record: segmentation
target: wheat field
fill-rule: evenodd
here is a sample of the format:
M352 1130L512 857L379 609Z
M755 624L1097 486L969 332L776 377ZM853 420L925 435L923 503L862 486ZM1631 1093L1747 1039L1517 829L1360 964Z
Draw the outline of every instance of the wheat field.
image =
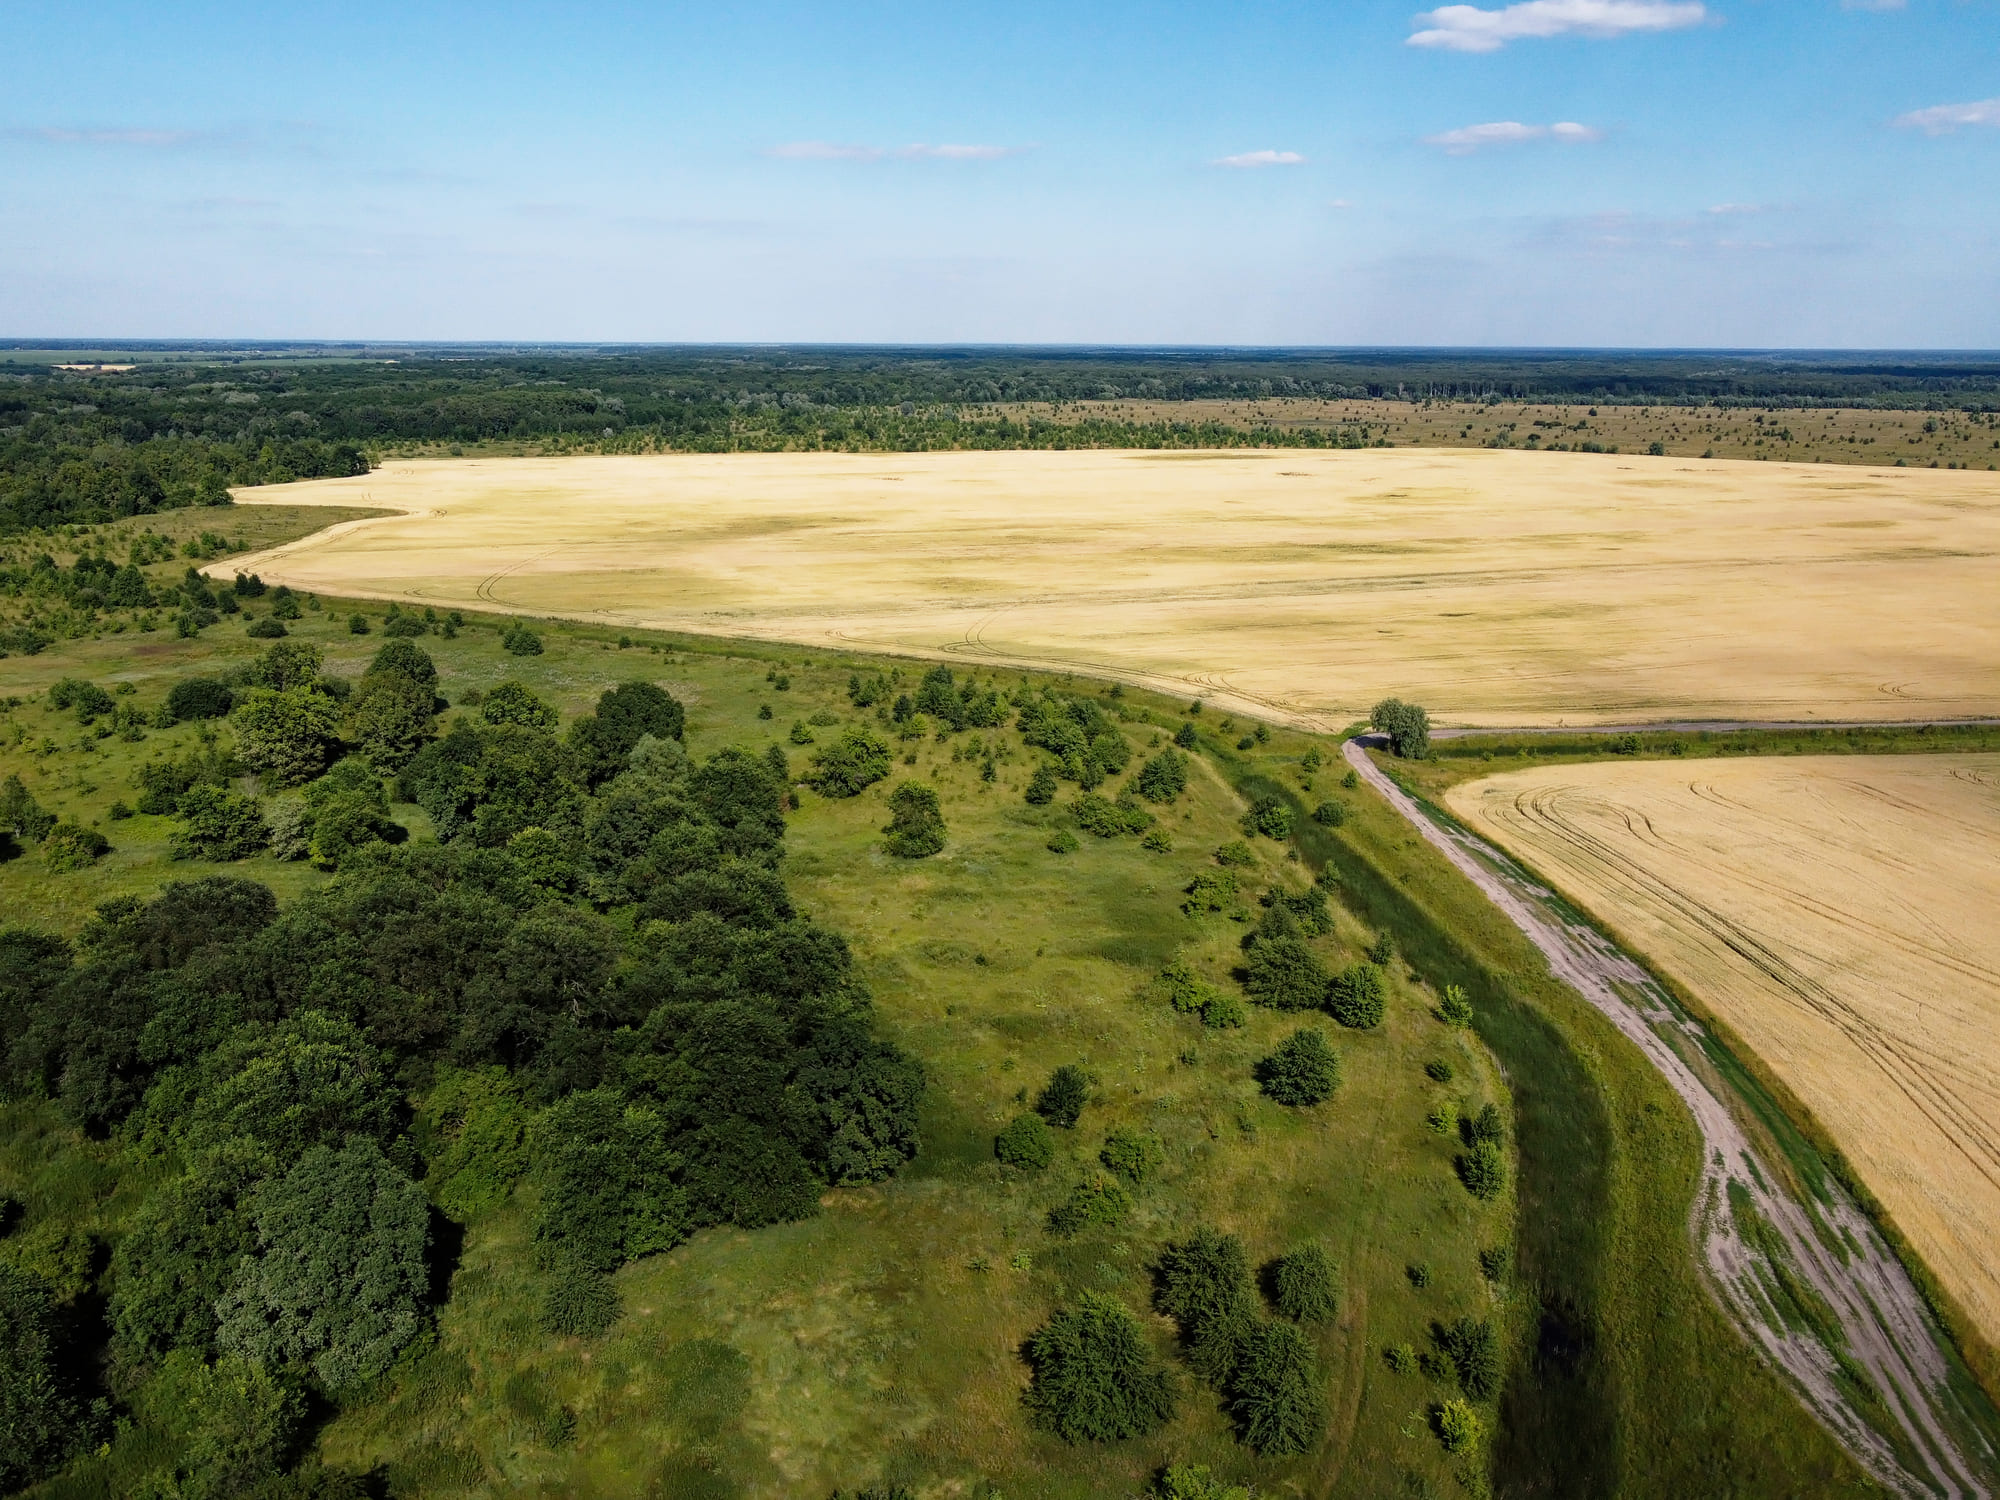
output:
M239 564L304 589L631 624L1109 673L1320 728L1343 725L1390 692L1425 703L1444 722L1508 725L1700 718L1871 719L2000 713L2000 590L1991 587L2000 543L2000 478L1990 474L1571 454L1394 449L1357 451L1041 452L590 457L391 462L368 476L243 491L243 500L380 506L409 514L344 526Z
M1454 787L1445 798L1456 815L1518 856L1655 962L1730 1025L1811 1109L1935 1272L1989 1339L2000 1341L2000 872L2000 754L1584 763L1507 773Z

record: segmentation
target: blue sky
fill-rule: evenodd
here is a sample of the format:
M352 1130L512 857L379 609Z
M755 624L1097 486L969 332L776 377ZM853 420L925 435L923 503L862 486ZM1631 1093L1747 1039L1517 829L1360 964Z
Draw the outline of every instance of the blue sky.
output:
M660 5L10 4L0 11L0 336L2000 347L2000 0L1551 0L1426 9L1393 3Z

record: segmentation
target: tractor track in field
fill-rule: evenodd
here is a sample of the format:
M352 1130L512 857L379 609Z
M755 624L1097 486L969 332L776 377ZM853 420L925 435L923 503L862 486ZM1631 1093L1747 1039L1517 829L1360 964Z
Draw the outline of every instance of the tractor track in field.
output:
M1824 1174L1809 1202L1794 1196L1747 1129L1726 1085L1706 1059L1714 1042L1643 966L1572 914L1555 892L1502 850L1419 804L1366 754L1376 737L1356 737L1342 747L1347 762L1518 927L1546 958L1552 970L1636 1044L1690 1110L1704 1142L1703 1172L1690 1216L1689 1237L1718 1302L1748 1340L1777 1368L1815 1416L1871 1474L1898 1495L1993 1497L2000 1456L1960 1412L1949 1381L1954 1355L1908 1272L1876 1227L1830 1175ZM1831 1339L1814 1332L1811 1318L1786 1315L1787 1286L1798 1281L1821 1301L1839 1327ZM1743 1232L1759 1218L1770 1232Z

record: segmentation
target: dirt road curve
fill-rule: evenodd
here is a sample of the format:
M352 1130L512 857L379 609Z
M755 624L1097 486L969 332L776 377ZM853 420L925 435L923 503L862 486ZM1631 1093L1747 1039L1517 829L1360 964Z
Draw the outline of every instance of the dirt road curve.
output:
M1517 925L1547 959L1553 972L1607 1016L1652 1062L1690 1109L1706 1144L1704 1170L1690 1222L1691 1244L1711 1272L1711 1284L1723 1308L1794 1386L1803 1401L1856 1458L1897 1494L1994 1496L2000 1459L1961 1415L1947 1381L1952 1356L1907 1273L1870 1221L1829 1176L1810 1204L1791 1195L1744 1129L1716 1070L1706 1065L1704 1031L1637 962L1567 913L1555 895L1496 847L1428 811L1376 766L1357 737L1343 747L1350 764ZM1833 1348L1802 1319L1775 1312L1785 1282L1801 1279L1822 1297L1840 1327ZM1776 1234L1757 1233L1757 1217Z

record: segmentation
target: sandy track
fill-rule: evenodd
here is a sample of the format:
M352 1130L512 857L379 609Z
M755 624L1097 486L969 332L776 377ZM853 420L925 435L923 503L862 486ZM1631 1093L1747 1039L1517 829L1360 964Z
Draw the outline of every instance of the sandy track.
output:
M2000 1453L1966 1451L1954 1436L1947 1376L1950 1356L1914 1285L1872 1223L1830 1179L1811 1209L1776 1186L1784 1180L1751 1142L1713 1069L1702 1065L1704 1034L1642 967L1592 929L1568 919L1557 896L1496 847L1461 828L1439 821L1392 781L1354 740L1344 748L1348 762L1521 929L1546 957L1553 972L1609 1018L1652 1062L1691 1111L1705 1144L1704 1169L1690 1221L1690 1237L1726 1312L1790 1380L1811 1410L1858 1459L1898 1494L1993 1495ZM1781 1235L1790 1263L1831 1306L1845 1337L1845 1353L1891 1401L1871 1412L1861 1409L1842 1380L1836 1353L1808 1331L1787 1327L1770 1313L1766 1290L1775 1272L1764 1250L1738 1235L1727 1207L1732 1186Z

